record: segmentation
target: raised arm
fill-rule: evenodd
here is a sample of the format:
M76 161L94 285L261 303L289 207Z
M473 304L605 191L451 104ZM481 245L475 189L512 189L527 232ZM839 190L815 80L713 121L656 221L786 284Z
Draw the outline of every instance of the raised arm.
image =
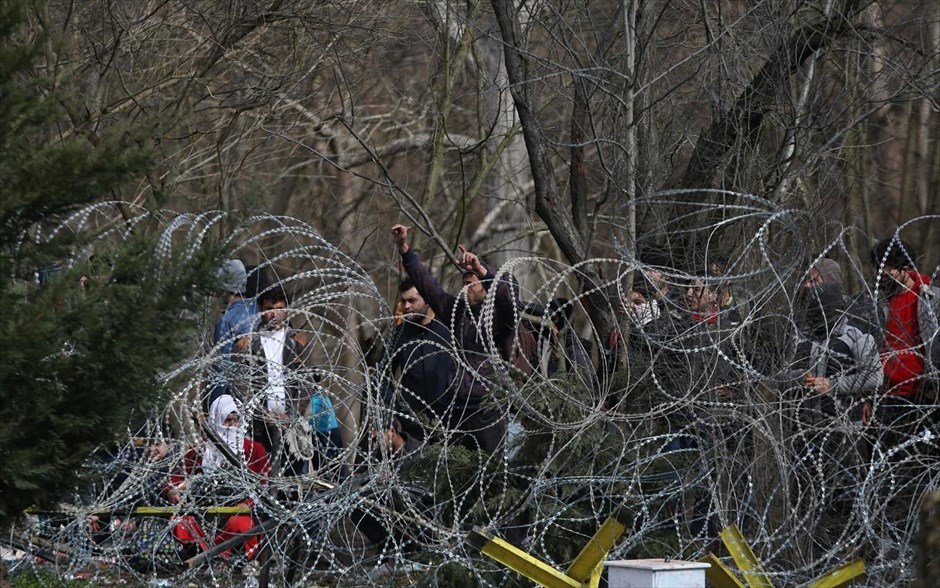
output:
M402 262L406 272L425 301L445 324L450 324L454 307L457 301L456 297L446 292L422 262L415 252L411 251L408 239L408 232L412 229L403 225L398 224L393 226L391 230L394 241L401 255Z
M516 334L518 314L516 307L516 297L512 291L511 282L511 276L507 273L502 274L498 280L496 269L483 263L477 256L461 245L459 258L464 271L473 271L479 279L482 287L488 291L493 289L495 283L493 328L493 337L504 360L512 362L514 341Z
M463 245L459 245L461 266L464 271L473 271L480 280L482 286L488 291L492 289L497 273L496 269L482 262L477 255L467 250ZM511 290L509 274L505 274L498 281L496 285L496 303L497 309L509 310L511 315L515 304L515 300Z
M404 256L410 249L408 238L408 234L411 230L411 228L400 224L392 225L391 231L393 239L401 255Z

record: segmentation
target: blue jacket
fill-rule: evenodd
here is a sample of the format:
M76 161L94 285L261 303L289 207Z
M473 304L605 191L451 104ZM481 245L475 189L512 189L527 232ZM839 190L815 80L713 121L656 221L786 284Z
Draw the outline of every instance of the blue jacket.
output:
M236 299L229 304L215 325L213 336L213 344L217 347L216 351L218 355L211 365L209 370L210 386L206 404L207 410L212 401L219 395L232 392L230 385L238 379L239 363L233 353L235 344L238 339L256 330L260 321L260 317L256 303L253 299Z
M221 344L219 351L220 355L227 358L231 356L236 341L241 337L255 331L260 321L258 308L254 300L244 299L238 299L231 302L216 323L212 342L216 345Z

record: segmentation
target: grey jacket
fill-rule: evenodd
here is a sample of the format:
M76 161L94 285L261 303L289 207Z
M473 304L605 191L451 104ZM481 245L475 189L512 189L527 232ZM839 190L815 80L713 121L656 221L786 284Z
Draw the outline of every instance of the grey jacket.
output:
M875 392L882 383L884 375L878 346L874 336L864 332L843 318L834 327L829 339L821 342L810 340L810 373L814 376L828 378L831 386L830 394L836 397L847 398L857 398L868 393ZM834 342L841 345L836 350Z

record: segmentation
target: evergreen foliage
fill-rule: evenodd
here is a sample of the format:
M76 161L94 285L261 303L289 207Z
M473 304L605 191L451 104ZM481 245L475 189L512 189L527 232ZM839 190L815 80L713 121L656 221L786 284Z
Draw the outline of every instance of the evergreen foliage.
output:
M207 286L216 255L207 249L185 262L155 244L157 224L138 223L131 227L98 227L48 239L48 230L72 213L95 202L113 198L132 179L141 177L153 165L139 136L129 129L90 141L80 136L62 137L57 129L61 101L53 84L35 74L45 40L26 26L27 3L17 1L0 3L0 285L0 528L29 507L47 507L77 488L80 466L96 447L125 433L129 422L165 400L163 374L192 349L192 322L181 318L202 303L198 288ZM35 283L34 272L55 263L61 270L41 288ZM87 287L80 285L80 276L88 276Z

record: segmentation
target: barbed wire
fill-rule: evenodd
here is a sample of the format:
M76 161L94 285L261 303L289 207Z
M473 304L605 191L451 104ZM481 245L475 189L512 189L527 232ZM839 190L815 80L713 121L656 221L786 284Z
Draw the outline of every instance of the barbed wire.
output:
M670 217L636 244L614 241L619 257L594 259L572 266L535 256L519 257L501 266L495 283L513 282L515 345L530 337L529 370L499 359L496 322L505 319L494 287L475 316L456 316L447 326L456 334L465 320L475 321L490 359L483 365L461 349L459 334L422 348L452 358L460 376L486 384L485 404L507 428L506 440L492 453L472 449L468 427L407 396L394 369L396 323L402 321L367 271L300 220L261 214L240 222L227 241L236 256L259 260L256 270L270 275L270 288L290 291L289 323L308 339L309 359L286 374L290 386L334 404L344 447L326 445L314 415L294 414L283 422L269 457L274 467L260 471L236 452L218 469L197 467L208 447L226 444L212 435L208 411L211 375L223 365L241 417L240 434L250 438L263 427L266 375L251 371L243 353L221 354L237 340L207 341L165 378L178 385L163 413L127 429L126 442L103 450L86 464L91 482L55 513L31 513L13 528L7 542L41 557L13 563L13 574L38 565L61 577L90 577L99 585L146 581L154 585L350 585L504 586L526 582L481 555L464 540L470 527L485 526L556 566L565 567L605 518L622 506L632 515L633 523L609 557L696 559L719 548L717 532L737 524L776 585L803 584L852 559L865 559L870 586L894 586L910 580L918 508L924 496L940 486L937 397L920 395L899 418L881 387L825 396L807 388L800 342L805 340L805 288L814 267L831 254L862 288L856 299L878 304L886 284L850 254L848 226L825 244L808 237L811 217L803 211L779 210L759 198L714 191L736 199L730 204L704 206L695 213ZM107 203L81 211L50 232L97 230L101 240L120 238L129 227L152 221L163 227L156 255L167 260L181 250L191 259L226 216L219 212L185 215ZM655 216L690 200L682 192L629 202ZM240 515L240 534L252 529L260 539L251 553L226 531ZM590 320L599 309L617 317L619 338L602 331ZM385 442L387 429L415 432L398 451ZM592 288L607 293L610 307L597 309L587 297ZM202 320L208 333L217 317L208 302ZM212 512L213 507L247 505L244 512ZM599 375L604 361L617 366L613 378ZM923 217L898 230L936 221L939 217ZM405 371L425 358L412 355L403 361ZM603 275L601 283L586 283L589 275Z

